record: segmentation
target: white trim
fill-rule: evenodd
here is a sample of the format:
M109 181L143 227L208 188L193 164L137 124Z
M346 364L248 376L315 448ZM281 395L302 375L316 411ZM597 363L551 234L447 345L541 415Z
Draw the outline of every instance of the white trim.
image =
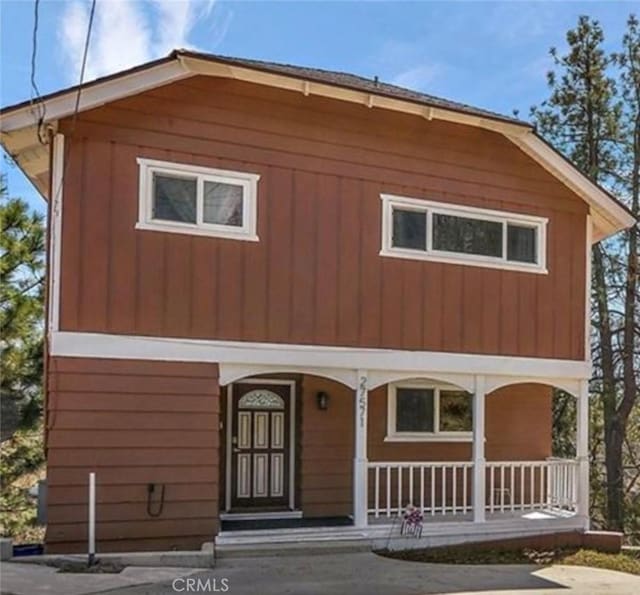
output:
M505 211L494 210L389 194L381 194L382 208L382 237L380 255L387 257L432 261L445 263L484 267L544 274L548 273L546 262L547 247L546 236L547 218ZM445 251L433 247L433 214L448 215L498 223L502 225L502 256L496 257ZM424 213L426 220L426 244L423 250L396 247L392 245L393 227L393 211L396 208ZM536 263L531 263L507 260L507 241L509 225L533 228L536 234Z
M593 241L599 241L625 228L630 227L636 223L635 218L574 166L555 151L532 131L526 133L513 135L505 132L505 136L546 169L580 197L593 207Z
M585 327L584 331L585 335L584 339L585 343L584 350L584 358L587 362L592 360L591 349L591 302L592 280L592 257L593 229L592 218L589 213L586 222L586 241L585 270Z
M403 432L385 436L382 442L397 443L405 442L410 443L468 443L472 442L472 434L468 432L450 433L438 432L440 433L409 433Z
M244 378L228 386L226 396L226 423L225 434L226 438L225 491L225 512L230 513L232 497L231 490L232 440L232 430L233 426L232 411L233 384L264 384L268 385L289 386L290 419L289 438L289 510L282 513L295 512L295 445L296 393L294 380L265 379L257 378ZM273 518L292 518L290 517L269 517ZM253 519L257 513L246 513L254 515ZM234 518L239 517L233 512ZM244 516L244 513L237 513Z
M292 510L290 511L258 512L252 513L236 513L222 512L218 515L221 520L259 520L282 519L299 519L303 517L303 512L300 510Z
M182 225L176 222L175 224L154 222L150 223L138 222L134 225L136 230L189 235L213 237L255 242L259 242L259 237L254 234L237 233L232 231L220 230L212 230L200 228L195 226L190 226Z
M259 174L204 167L181 163L148 159L138 157L137 161L139 169L138 221L135 229L217 237L258 242L257 230L257 183L260 178ZM153 219L153 178L154 174L181 177L188 177L196 180L196 223L190 223ZM242 187L242 211L243 217L242 226L237 226L207 223L203 219L204 186L205 182L215 182Z
M519 384L531 383L546 384L555 388L559 388L572 395L577 397L579 393L580 378L559 378L553 377L539 378L523 376L514 379L513 377L496 375L487 375L485 381L486 389L486 394L489 395L499 389L508 386Z
M472 431L463 431L457 432L440 430L440 394L441 390L468 391L458 386L441 383L435 383L431 381L416 379L408 382L397 382L389 383L387 387L387 424L385 442L470 442L472 438ZM433 405L433 432L418 432L398 431L396 415L397 405L397 388L422 389L432 390L434 394Z
M354 526L360 528L366 527L368 523L368 466L367 441L368 419L368 401L369 395L367 370L359 369L355 373L357 386L354 392L354 448L353 471L353 514Z
M227 385L235 381L246 377L280 373L288 374L307 374L327 378L342 384L352 389L356 388L356 380L352 371L348 369L323 368L308 366L276 366L245 364L220 363L218 381L221 386Z
M510 133L516 135L525 133L530 129L524 124L519 124L447 109L380 95L367 91L356 90L297 77L292 74L287 75L251 69L250 67L216 62L212 59L206 59L195 56L184 55L179 57L186 68L195 74L228 78L299 92L304 95L313 95L369 106L370 96L374 98L372 107L413 114L428 119L438 119Z
M472 453L473 469L472 473L473 481L472 498L473 520L476 524L485 522L486 508L485 504L486 494L486 465L485 450L486 432L485 428L486 412L486 396L485 377L482 375L476 375L475 380L476 385L473 395L473 434Z
M411 381L417 380L424 381L430 381L439 384L449 385L466 391L470 393L474 391L474 378L472 374L456 373L451 372L447 373L443 373L439 371L425 369L413 375L406 372L400 372L393 370L369 371L369 389L372 390L380 386L392 383Z
M577 401L576 424L576 458L578 462L577 495L577 514L583 518L587 519L585 529L588 529L589 519L590 485L589 458L589 385L588 380L584 380L580 382L580 389Z
M183 66L180 61L177 60L149 67L134 73L118 76L102 83L83 86L79 106L80 112L97 107L122 98L129 96L188 77L193 76L193 72ZM62 118L74 113L77 94L77 90L73 88L68 91L46 100L46 122ZM0 130L4 133L34 125L34 118L30 104L7 114L3 113L0 122Z
M64 134L56 133L53 139L53 143L51 193L52 199L50 207L51 219L49 224L50 236L48 243L49 248L48 311L48 335L59 330L60 296L61 270L62 215L63 199L63 188L65 164L65 143Z
M185 339L128 335L60 331L53 333L50 354L54 356L205 362L242 364L247 361L259 366L332 368L340 370L361 368L396 373L406 372L408 377L420 377L435 369L440 374L484 374L545 379L551 378L588 379L592 375L590 362L571 360L402 350L285 344Z

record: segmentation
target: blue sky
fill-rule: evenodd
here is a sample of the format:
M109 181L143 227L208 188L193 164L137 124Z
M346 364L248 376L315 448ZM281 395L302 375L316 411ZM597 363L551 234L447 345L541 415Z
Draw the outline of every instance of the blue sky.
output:
M551 66L548 50L553 45L563 50L566 30L574 25L582 13L598 18L605 29L606 45L613 48L619 43L629 12L640 13L640 2L610 1L601 2L523 1L493 2L478 1L418 2L247 2L212 0L98 0L88 63L88 79L167 54L174 47L190 47L204 51L346 71L394 83L509 114L516 108L526 117L530 106L546 97L545 73ZM77 83L90 0L41 0L36 77L42 94ZM0 0L0 103L4 106L30 98L30 69L34 0ZM2 169L8 173L10 195L21 196L42 211L45 204L26 178L2 156Z

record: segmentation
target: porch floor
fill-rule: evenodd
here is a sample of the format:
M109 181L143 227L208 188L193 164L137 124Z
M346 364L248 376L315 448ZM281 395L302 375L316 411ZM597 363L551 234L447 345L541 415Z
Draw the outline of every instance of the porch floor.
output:
M215 539L216 554L221 556L236 555L269 555L277 551L281 553L319 549L332 550L407 549L506 539L518 537L583 530L586 526L585 519L565 511L552 510L512 511L488 513L486 523L472 523L471 514L434 515L426 517L421 538L400 535L400 522L398 517L369 517L368 527L356 527L352 525L324 525L303 526L299 524L288 527L238 530L222 530Z
M558 519L570 519L576 516L575 512L565 510L553 509L521 510L506 510L502 511L486 512L485 517L487 522L514 520L534 521ZM436 514L432 515L425 513L423 523L424 526L434 524L448 523L473 522L473 516L472 512L459 512L457 513ZM368 520L369 525L387 525L399 523L399 517L393 512L391 516L381 515L377 517L370 513Z

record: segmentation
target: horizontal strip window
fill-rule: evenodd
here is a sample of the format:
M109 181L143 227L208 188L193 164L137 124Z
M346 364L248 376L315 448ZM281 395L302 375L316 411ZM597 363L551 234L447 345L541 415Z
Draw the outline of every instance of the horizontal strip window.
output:
M450 204L382 194L382 246L380 255L479 266L546 273L546 218Z
M260 176L256 174L215 169L176 163L139 158L139 218L136 228L159 231L256 241L257 183Z

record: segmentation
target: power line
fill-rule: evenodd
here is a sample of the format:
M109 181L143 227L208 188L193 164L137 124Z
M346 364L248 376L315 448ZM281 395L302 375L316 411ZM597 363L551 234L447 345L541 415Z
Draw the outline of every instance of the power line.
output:
M79 81L77 89L75 105L72 118L72 122L70 130L68 134L69 139L72 137L75 130L79 109L87 61L92 29L96 7L96 0L92 0L87 29L81 65ZM70 143L65 142L63 153L63 170L59 185L57 189L51 189L56 195L51 197L51 205L55 209L59 199L59 196L62 191L69 161L69 149Z
M86 36L80 73L80 77L73 116L74 120L73 125L75 129L75 122L79 109L82 86L84 79L89 48L92 29L96 6L96 0L92 0Z
M47 139L42 133L42 129L46 113L46 107L36 82L37 39L39 22L39 10L40 0L35 0L34 5L34 22L32 38L31 73L30 79L31 81L31 104L33 112L37 120L37 135L39 140L42 144L46 144Z
M31 70L30 80L31 82L31 104L34 115L37 121L37 134L39 141L43 144L47 144L48 140L43 132L43 127L46 116L46 104L37 85L36 78L37 67L36 69L38 41L39 16L40 0L34 0L34 21L32 39ZM85 74L91 35L96 7L96 0L92 0L81 65L80 74L73 116L73 125L72 129L75 128L75 124L79 110L83 81Z

